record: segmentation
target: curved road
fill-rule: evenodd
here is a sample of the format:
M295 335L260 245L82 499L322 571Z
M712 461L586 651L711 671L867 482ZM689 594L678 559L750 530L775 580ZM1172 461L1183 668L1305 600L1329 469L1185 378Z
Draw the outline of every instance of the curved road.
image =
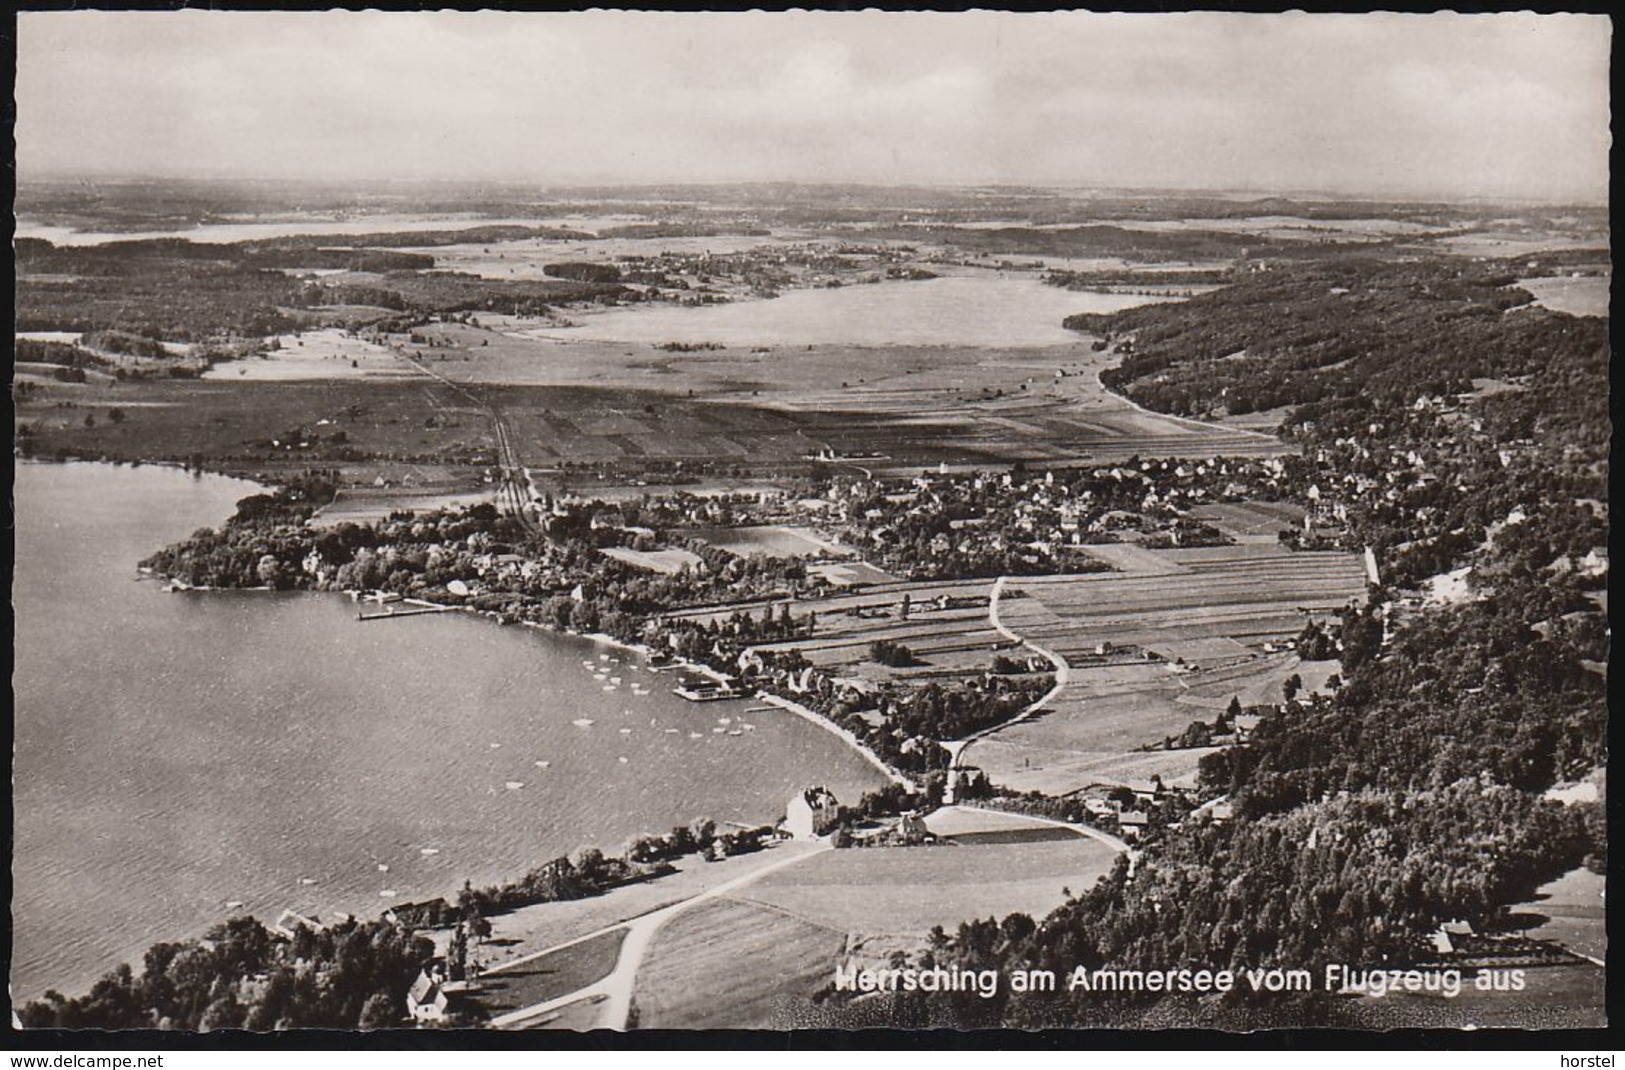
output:
M1048 660L1054 668L1055 685L1042 696L1007 720L974 732L960 740L946 742L942 744L950 753L950 774L962 770L961 762L964 751L976 741L1023 721L1054 700L1070 680L1070 665L1061 655L1038 645L1016 633L1004 624L999 613L999 600L1009 576L1000 576L994 583L989 594L988 617L990 626L1002 636L1017 643ZM952 802L951 795L945 797L945 802Z

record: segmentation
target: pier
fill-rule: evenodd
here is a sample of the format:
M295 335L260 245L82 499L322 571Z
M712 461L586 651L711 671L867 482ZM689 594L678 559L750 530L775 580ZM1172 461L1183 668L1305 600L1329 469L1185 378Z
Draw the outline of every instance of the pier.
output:
M456 611L457 607L449 606L421 606L415 605L410 608L400 610L388 609L376 613L368 614L358 611L357 621L371 621L391 619L400 619L422 615L437 614Z

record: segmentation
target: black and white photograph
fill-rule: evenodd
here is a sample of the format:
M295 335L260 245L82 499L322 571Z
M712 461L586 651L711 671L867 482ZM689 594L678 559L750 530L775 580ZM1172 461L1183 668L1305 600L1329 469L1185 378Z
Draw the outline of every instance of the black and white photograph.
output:
M630 1038L647 1031L1177 1030L1530 1031L1549 1036L1606 1028L1611 20L1602 14L80 10L15 14L12 840L8 978L13 1042L83 1030L252 1037L319 1029L368 1043L537 1031Z

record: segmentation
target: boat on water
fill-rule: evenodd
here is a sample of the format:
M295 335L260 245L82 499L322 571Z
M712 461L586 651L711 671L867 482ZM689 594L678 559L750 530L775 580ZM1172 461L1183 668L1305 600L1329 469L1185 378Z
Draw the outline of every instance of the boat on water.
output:
M628 758L624 756L620 756L617 761L622 764L625 764L629 762Z
M630 735L633 729L624 727L618 730L620 734L625 735Z
M595 722L589 718L579 718L572 721L573 725L584 728L592 726Z
M298 879L298 884L307 886L317 884L316 880L311 878L302 877Z
M226 909L232 910L241 908L245 905L244 901L238 900L228 900L225 904Z
M389 872L390 868L388 864L378 863L377 868L379 872L384 873Z
M534 762L535 767L544 769L549 767L550 762L546 760L538 760Z
M731 736L740 736L743 734L743 730L735 728L728 731L727 734Z
M379 892L379 896L385 898L393 898L397 896L398 892L392 889L384 889Z
M705 684L685 683L673 688L673 693L691 702L707 702L741 698L744 697L744 691L730 684L710 683Z
M505 787L509 790L518 790L524 788L524 782L518 781L505 781Z
M436 855L441 852L438 848L426 847L420 849L420 855L427 857Z

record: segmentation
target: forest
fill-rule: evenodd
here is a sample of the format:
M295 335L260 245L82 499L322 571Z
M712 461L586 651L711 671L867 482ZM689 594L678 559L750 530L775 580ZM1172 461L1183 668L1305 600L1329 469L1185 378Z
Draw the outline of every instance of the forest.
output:
M566 280L491 280L459 273L433 270L436 261L429 254L359 246L373 238L380 245L434 245L437 239L481 240L476 233L353 236L349 238L291 239L230 244L195 243L179 239L146 239L61 248L41 239L22 238L16 242L16 321L18 330L117 331L178 342L211 342L226 337L261 337L289 332L308 323L308 310L363 304L375 308L370 318L401 310L421 316L483 310L536 315L554 303L615 297L630 292L617 284ZM333 283L302 280L287 273L339 268L355 274Z
M1109 334L1129 356L1109 381L1151 408L1207 414L1241 396L1244 406L1291 406L1282 429L1304 449L1291 471L1306 504L1346 509L1352 541L1375 547L1384 575L1365 606L1346 609L1335 642L1345 683L1332 695L1294 696L1266 711L1245 745L1223 748L1202 761L1201 795L1231 801L1233 821L1190 820L1152 831L1141 856L1047 917L968 923L934 942L932 961L974 969L1311 966L1330 961L1426 963L1429 934L1450 920L1498 933L1508 907L1574 867L1606 868L1606 816L1601 802L1560 804L1543 793L1608 764L1606 565L1583 566L1607 545L1608 324L1527 307L1505 264L1462 262L1390 265L1341 263L1268 272L1206 298L1074 321L1073 326ZM895 997L889 1021L1016 1026L1120 1024L1155 1020L1157 997L1105 1006L1082 995L1029 1001L1003 994L995 999ZM1406 592L1439 572L1468 569L1467 597L1433 604ZM1318 993L1291 1008L1294 1023L1326 1021L1327 997ZM1181 1009L1184 1024L1216 1020L1235 1009L1217 1005ZM1514 390L1479 390L1490 377L1513 382Z

